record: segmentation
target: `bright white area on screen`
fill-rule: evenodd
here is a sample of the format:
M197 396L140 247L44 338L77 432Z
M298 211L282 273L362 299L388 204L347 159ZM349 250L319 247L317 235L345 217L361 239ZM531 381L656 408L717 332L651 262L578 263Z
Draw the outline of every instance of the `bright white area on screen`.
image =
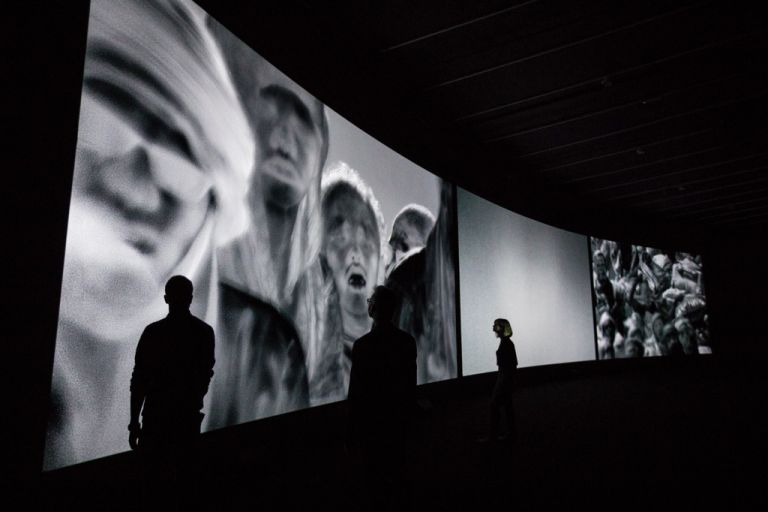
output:
M458 196L461 334L463 373L469 375L497 370L495 352L498 343L491 329L495 318L508 318L512 327L520 367L590 360L595 358L587 237L553 227L512 212L459 188Z

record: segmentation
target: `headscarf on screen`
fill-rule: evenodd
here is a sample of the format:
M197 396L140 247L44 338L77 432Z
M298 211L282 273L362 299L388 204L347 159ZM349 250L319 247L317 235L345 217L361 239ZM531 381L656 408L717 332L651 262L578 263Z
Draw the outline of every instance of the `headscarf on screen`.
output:
M241 233L249 224L245 202L248 179L253 167L255 148L252 135L218 48L205 25L205 13L190 0L160 0L151 2L94 0L91 5L84 74L84 90L96 95L107 90L129 104L136 103L156 117L169 118L183 130L200 174L185 176L166 167L155 179L181 195L193 193L189 182L206 182L211 204L200 229L167 277L176 274L186 275L196 284L192 312L212 324L217 316L217 283L214 248ZM79 341L73 337L72 325L77 324L96 340L109 340L123 352L132 350L142 330L148 323L161 318L168 312L161 293L164 280L155 289L147 287L145 298L124 308L105 307L83 284L88 271L78 259L80 255L88 256L88 249L79 246L95 242L88 239L87 228L71 222L68 233L52 397L60 401L46 451L46 467L51 468L78 462L128 449L125 429L128 419L128 379L133 360L113 352L106 368L98 387L115 390L109 403L103 404L91 396L76 368L63 360L71 355L69 347ZM110 137L107 127L88 127L81 114L78 148L86 148L95 136ZM109 289L115 284L105 283L100 288ZM92 437L87 429L99 428ZM118 294L116 301L130 300Z
M265 60L219 23L209 17L208 24L224 56L254 134L262 104L261 91L267 86L278 85L294 93L308 103L309 109L318 109L321 145L316 176L304 197L300 201L289 244L287 272L282 285L271 258L266 208L262 201L251 198L250 205L251 226L244 234L219 252L219 265L222 280L228 284L271 304L293 321L299 334L307 360L308 374L313 377L320 355L318 333L324 308L318 298L322 277L318 257L321 243L320 194L321 173L328 151L328 122L324 105ZM249 184L251 194L259 192L259 175L257 170ZM258 156L254 164L257 169L259 162Z
M150 2L94 0L92 5L85 70L86 80L100 79L120 85L126 93L159 116L173 116L175 122L188 128L184 133L193 134L189 143L190 149L213 184L216 207L214 238L216 245L221 245L244 232L249 222L247 210L243 207L247 192L247 183L253 168L255 145L250 129L220 50L205 24L206 14L193 2L186 0L159 0ZM176 109L162 108L167 103L175 104ZM179 111L189 113L180 116Z
M343 327L340 298L332 275L326 263L325 255L321 255L324 281L320 295L321 302L326 305L320 326L319 334L322 345L322 350L319 368L310 383L314 403L319 404L339 400L346 398L351 367L351 356L352 344L355 340ZM360 177L359 173L344 162L338 161L328 166L323 173L321 184L321 204L324 215L329 207L336 192L344 189L358 196L374 217L379 237L379 251L378 272L375 278L375 285L382 283L384 271L384 254L382 250L386 242L384 236L385 224L379 203L369 185Z

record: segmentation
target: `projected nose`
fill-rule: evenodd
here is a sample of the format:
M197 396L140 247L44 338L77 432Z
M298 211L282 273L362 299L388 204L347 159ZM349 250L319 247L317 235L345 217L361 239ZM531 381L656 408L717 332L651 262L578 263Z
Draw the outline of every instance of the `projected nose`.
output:
M138 146L122 157L108 161L101 169L100 175L102 185L107 192L116 199L120 206L126 210L135 210L143 212L155 212L160 208L162 200L160 190L155 186L152 176L149 156L144 146Z

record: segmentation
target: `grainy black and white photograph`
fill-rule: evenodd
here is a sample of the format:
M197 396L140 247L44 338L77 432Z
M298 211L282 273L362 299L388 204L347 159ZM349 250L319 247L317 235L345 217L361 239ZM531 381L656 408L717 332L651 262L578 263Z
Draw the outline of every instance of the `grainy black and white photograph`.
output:
M95 0L91 3L57 333L44 468L53 469L127 450L131 374L138 342L145 327L169 314L163 289L170 276L185 275L194 285L191 313L215 328L215 366L203 407L203 432L347 398L352 343L372 328L366 302L377 285L385 284L400 295L394 323L416 338L418 384L457 377L455 281L455 188L362 132L287 77L189 0L125 1Z
M591 238L593 294L598 359L627 358L708 354L712 353L701 255L684 252L667 252L653 248L607 240Z

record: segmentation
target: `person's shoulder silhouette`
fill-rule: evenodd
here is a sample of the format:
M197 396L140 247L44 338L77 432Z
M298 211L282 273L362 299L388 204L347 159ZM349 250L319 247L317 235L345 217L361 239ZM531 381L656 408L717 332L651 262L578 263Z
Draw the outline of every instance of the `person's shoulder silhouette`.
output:
M368 303L368 312L374 322L371 331L354 342L352 352L352 363L349 387L349 446L356 446L363 463L366 484L372 500L379 505L403 495L405 487L403 477L408 433L416 383L416 341L412 336L396 327L392 322L397 303L395 292L383 286L377 286Z
M215 339L213 328L190 313L194 285L184 276L174 276L166 283L165 300L169 308L168 316L147 326L142 334L137 347L130 389L131 393L129 435L129 444L132 449L138 449L143 461L147 505L159 509L173 503L193 503L196 490L197 466L196 446L201 426L203 401L213 374Z
M408 394L416 386L416 341L412 336L396 327L392 322L392 317L396 308L397 301L394 292L383 286L378 286L369 300L369 314L375 322L371 331L356 341L353 346L352 357L352 366L348 396L352 399L371 401L390 399L402 399L404 394Z
M131 422L129 426L131 447L135 449L139 436L143 445L172 433L180 435L199 433L202 413L203 400L213 374L215 339L213 328L189 312L193 294L192 282L182 276L173 276L166 284L165 300L169 307L168 316L146 327L138 343L134 368L131 380ZM142 425L138 422L140 412L142 417Z

